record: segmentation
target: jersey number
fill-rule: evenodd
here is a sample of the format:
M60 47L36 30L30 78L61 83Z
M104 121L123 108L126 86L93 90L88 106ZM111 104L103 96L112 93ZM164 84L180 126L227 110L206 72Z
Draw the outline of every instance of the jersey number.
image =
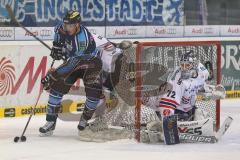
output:
M168 97L175 98L176 92L174 91L168 90L167 98Z

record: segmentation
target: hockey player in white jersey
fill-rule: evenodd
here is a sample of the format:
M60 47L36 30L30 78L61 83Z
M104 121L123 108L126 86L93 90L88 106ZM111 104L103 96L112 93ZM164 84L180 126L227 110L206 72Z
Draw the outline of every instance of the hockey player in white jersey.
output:
M198 63L192 52L188 52L184 54L183 54L180 59L180 66L174 70L174 71L168 78L168 82L173 86L172 90L167 91L167 93L161 96L160 97L159 103L159 107L158 109L162 116L167 116L175 114L179 114L179 118L185 120L193 120L193 116L195 108L196 95L199 89L200 89L204 86L205 80L207 80L209 73L207 69L200 63Z
M198 61L191 51L182 55L180 59L180 66L175 69L168 77L167 82L172 85L172 89L167 91L168 92L164 94L159 96L154 97L150 97L146 95L143 99L143 104L144 104L152 108L161 113L161 116L167 116L175 114L184 113L183 115L189 115L185 117L179 115L179 118L184 118L184 120L193 120L194 116L193 117L197 95L200 92L204 96L211 98L218 99L225 97L225 91L223 86L221 85L214 86L206 84L205 80L208 80L209 75L208 71L203 64Z
M111 42L107 39L99 35L92 33L92 35L94 39L96 44L96 48L100 51L101 58L103 63L103 68L102 66L103 71L110 73L114 72L115 70L115 62L118 57L122 54L122 49L118 48L117 48L115 43Z
M120 61L123 54L123 51L124 47L120 44L125 43L124 41L118 44L110 41L106 38L94 33L92 33L92 35L96 43L96 46L97 48L100 52L101 59L103 64L102 63L103 81L103 87L104 87L109 90L112 91L114 87L118 82L119 78L118 73L116 77L116 74L120 68L121 67L117 65L121 65L119 61Z
M114 91L114 86L118 83L119 77L117 77L114 75L118 72L119 68L118 64L117 62L121 59L123 52L121 45L114 43L108 40L107 38L103 37L102 36L95 33L92 33L92 35L96 44L96 48L99 50L101 59L102 61L102 84L105 90L111 91L110 92L111 94L111 96ZM97 117L101 116L100 117L105 113L106 109L106 100L104 94L103 94L100 101L102 102L101 105L98 106L95 112L95 116Z
M202 119L207 118L202 114L198 113L203 113L200 109L195 115L196 109L195 105L198 92L201 92L203 96L205 96L209 98L213 98L217 99L225 97L225 89L220 85L216 86L208 85L204 82L208 79L209 75L208 70L204 66L204 65L199 62L194 55L193 52L189 51L181 55L180 60L180 66L175 69L172 74L169 75L167 82L172 85L172 89L167 91L168 92L160 96L152 97L145 96L143 99L143 104L152 107L160 118L161 120L167 117L170 117L177 114L178 121L189 121ZM148 128L151 130L155 127L157 123L152 123L148 124Z

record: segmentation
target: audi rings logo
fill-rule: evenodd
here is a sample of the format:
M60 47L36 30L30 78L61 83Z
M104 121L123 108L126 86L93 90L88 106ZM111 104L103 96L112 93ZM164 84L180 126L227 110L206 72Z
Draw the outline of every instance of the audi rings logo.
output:
M167 33L170 34L176 34L177 32L175 28L168 28L168 29Z
M39 31L39 35L45 37L51 36L52 35L52 31L47 29L43 29Z
M4 30L0 30L0 37L12 37L13 35L13 30L7 29L2 29Z
M131 29L128 29L127 34L130 35L137 35L137 29L133 28L129 28Z
M204 33L209 34L215 33L214 32L213 28L204 28Z

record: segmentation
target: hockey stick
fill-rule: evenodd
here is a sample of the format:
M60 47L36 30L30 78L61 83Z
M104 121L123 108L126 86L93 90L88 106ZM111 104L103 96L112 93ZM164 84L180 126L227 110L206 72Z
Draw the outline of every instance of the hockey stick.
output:
M51 50L51 47L49 46L43 41L35 35L25 27L17 21L11 8L7 3L6 8L10 17L12 21L18 25L18 26L22 28L33 37L47 48L50 50ZM41 90L39 93L35 104L34 107L31 107L31 114L28 119L28 120L20 137L16 136L14 139L14 142L18 142L20 138L21 142L23 142L27 141L26 140L26 136L24 136L24 135L26 131L30 121L32 117L35 113L34 111L37 105L43 91ZM51 64L51 68L53 67L55 60L54 58Z
M26 131L30 121L33 115L35 115L35 110L41 96L43 92L41 89L39 93L35 104L34 107L31 107L31 113L26 124L22 133L20 137L16 136L15 138L14 136L14 141L16 144L19 140L19 138L21 142L25 142L26 140L26 136L24 136L24 135ZM51 64L51 69L53 66L55 61L53 60Z
M218 132L216 132L215 136L205 136L197 135L181 134L179 135L180 139L184 141L182 142L193 142L191 143L198 142L211 143L215 143L219 141L221 138L226 132L229 128L233 120L232 117L228 116L223 123L220 128Z
M34 107L31 108L31 115L30 115L26 124L22 133L20 137L16 136L14 139L14 141L16 144L19 140L19 138L21 142L25 142L26 140L26 136L24 136L25 133L30 121L32 117L35 113L34 111L37 105L41 95L43 91L41 90L38 95L37 100L34 106Z
M222 139L221 138L226 132L229 128L233 120L233 118L229 116L228 116L223 123L218 131L215 136L217 139L218 140Z
M6 8L10 17L12 21L18 25L18 26L22 28L33 37L47 48L50 50L51 50L51 47L49 46L42 40L35 35L24 26L17 21L11 8L10 5L9 6L7 3Z

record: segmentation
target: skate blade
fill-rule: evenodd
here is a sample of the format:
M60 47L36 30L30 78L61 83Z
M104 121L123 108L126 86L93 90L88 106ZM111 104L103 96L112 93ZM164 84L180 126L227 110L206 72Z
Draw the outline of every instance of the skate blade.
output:
M51 131L44 133L40 133L39 136L41 137L45 137L52 136L53 135L53 131Z

